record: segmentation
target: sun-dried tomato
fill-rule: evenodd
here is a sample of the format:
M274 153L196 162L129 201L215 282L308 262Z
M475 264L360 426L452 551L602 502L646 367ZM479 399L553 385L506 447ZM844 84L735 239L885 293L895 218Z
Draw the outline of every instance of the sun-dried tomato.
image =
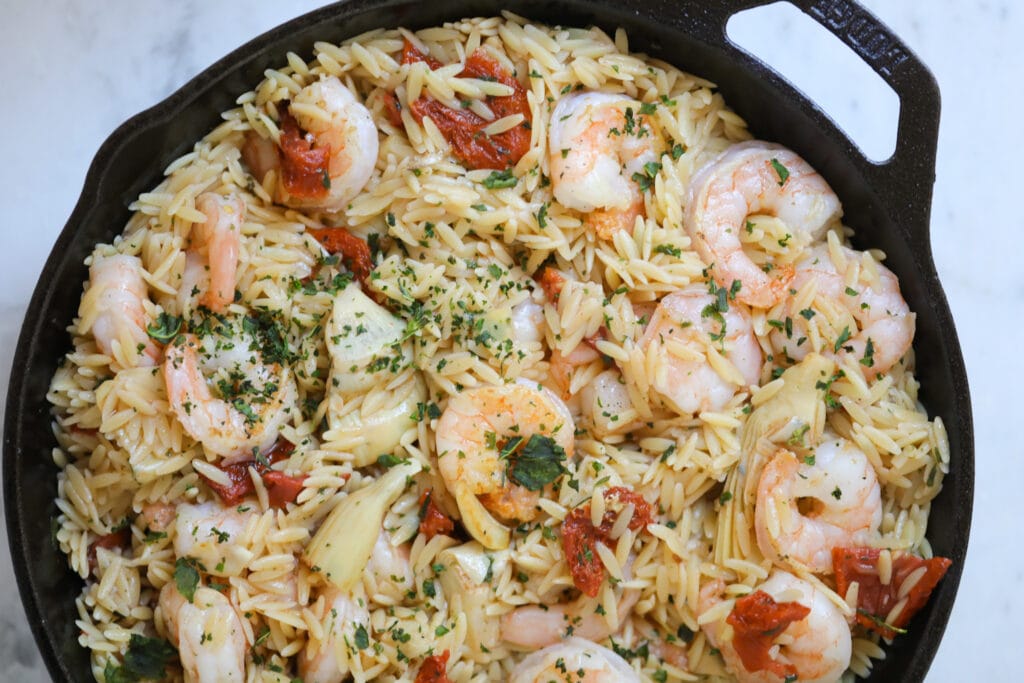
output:
M330 254L340 254L356 279L360 282L363 287L364 292L371 292L367 285L368 278L374 267L368 242L353 235L343 227L326 227L317 229L307 230Z
M446 535L451 535L454 530L454 522L433 503L432 491L426 489L419 498L420 518L419 532L425 536L428 540L439 534Z
M235 506L246 497L254 492L254 485L248 471L249 467L255 467L258 473L263 475L269 471L269 467L254 459L248 459L230 464L217 466L228 476L232 484L228 487L203 477L207 485L220 497L223 504L227 506ZM263 459L271 465L289 456L294 449L294 445L283 439L279 439L273 448Z
M459 77L494 80L512 88L513 94L501 97L489 96L484 100L497 119L521 113L525 120L508 131L489 136L482 130L492 123L467 108L453 109L425 95L408 105L417 122L429 116L449 143L454 156L470 169L504 169L516 163L529 150L531 113L525 90L512 74L505 70L500 63L484 51L478 49L468 57ZM406 64L424 60L433 69L439 68L441 63L418 50L407 40L403 48L402 63Z
M296 120L288 111L288 103L284 102L282 107L280 120L281 178L285 190L292 196L302 199L319 199L327 196L330 186L329 165L330 145L317 146L311 136L303 133Z
M383 105L389 121L395 128L400 128L403 124L401 113L401 104L395 94L387 91L383 96Z
M912 617L926 604L932 591L953 562L946 558L937 557L926 560L910 554L893 554L891 577L888 585L883 585L877 571L877 565L881 550L876 548L855 547L851 548L834 548L832 554L838 594L844 597L852 582L858 582L857 615L858 623L888 639L894 638L909 622ZM900 589L907 577L921 567L926 567L925 573L906 595L907 603L891 623L886 622L889 613L898 602Z
M553 304L557 304L562 289L566 281L564 275L556 269L549 266L544 266L536 276L536 280L544 292L548 300Z
M282 509L289 503L294 503L303 486L303 482L308 478L306 474L291 476L279 471L272 471L263 474L262 479L266 487L270 506Z
M445 650L441 655L432 655L426 658L421 666L414 683L451 683L446 673L446 667L450 654L449 650Z
M623 506L633 503L634 513L628 525L629 529L635 531L645 527L653 521L653 508L639 494L625 487L611 487L605 491L606 509L600 525L596 527L591 522L591 505L587 503L571 510L562 523L563 547L575 586L582 592L591 597L596 596L604 579L605 569L597 554L596 545L598 541L608 542L610 533ZM621 505L609 505L614 501Z
M128 525L118 530L99 537L89 547L87 554L88 563L91 572L95 573L97 566L97 549L102 548L106 549L121 548L127 547L130 543L131 535Z
M750 673L766 670L780 677L790 677L796 674L795 666L772 659L769 653L773 640L791 624L808 616L810 612L809 608L797 602L777 603L768 593L758 590L736 600L734 608L725 621L734 628L733 645L745 669Z

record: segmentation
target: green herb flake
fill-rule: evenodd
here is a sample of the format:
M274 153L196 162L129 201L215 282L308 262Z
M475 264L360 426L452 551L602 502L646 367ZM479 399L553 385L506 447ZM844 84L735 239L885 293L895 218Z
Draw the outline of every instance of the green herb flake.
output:
M838 353L845 343L851 338L851 334L848 326L845 326L836 340L834 344L834 352Z
M166 344L179 334L183 324L183 318L170 315L162 311L158 316L155 324L147 326L146 330L148 335L155 340Z
M806 320L810 320L817 314L814 310L810 308L805 308L798 313Z
M142 679L160 680L165 677L167 666L173 661L177 659L178 653L166 640L158 638L150 638L134 633L130 638L123 665L107 674L111 667L112 660L108 660L105 676L107 683L125 681L136 681Z
M906 634L908 630L894 626L888 623L883 619L875 615L868 612L861 608L857 608L857 614L865 617L878 626L884 629L888 629L897 634Z
M547 203L544 203L536 215L538 226L543 229L547 227L547 215L548 207Z
M805 423L794 429L790 436L787 440L787 444L793 446L800 446L804 445L805 434L809 431L810 427L809 425Z
M681 248L668 244L659 244L654 249L655 253L666 254L678 258L681 256Z
M869 337L866 342L864 351L864 355L859 362L866 367L874 367L874 345L872 339Z
M377 459L377 464L385 468L390 468L403 463L408 462L408 458L401 458L392 454L380 454Z
M770 161L771 165L776 172L779 178L778 185L783 186L790 175L789 170L776 158L772 158Z
M174 571L174 578L177 588L181 595L187 599L189 603L193 602L195 593L200 581L200 576L197 567L198 563L194 558L186 557L177 558Z
M357 624L354 633L354 643L358 650L365 650L369 645L369 637L366 628L361 624Z
M830 494L837 500L841 500L842 496L842 492L839 486L836 486L834 490Z
M563 464L566 458L566 451L549 436L533 434L510 460L508 471L510 479L532 491L538 491L554 481L566 471Z
M513 187L517 184L518 180L515 176L511 168L501 171L492 171L488 177L483 181L483 185L488 189L500 189Z
M642 103L639 109L639 113L642 115L651 115L655 113L657 108L657 103Z
M719 504L724 505L729 502L732 498L732 493L728 491L723 491L719 497Z

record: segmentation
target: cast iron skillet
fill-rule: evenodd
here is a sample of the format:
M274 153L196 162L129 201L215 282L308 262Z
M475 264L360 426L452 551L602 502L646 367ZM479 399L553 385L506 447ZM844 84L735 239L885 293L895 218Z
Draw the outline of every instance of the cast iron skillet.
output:
M264 68L282 64L287 50L309 57L314 40L338 41L376 27L426 27L466 16L495 15L504 8L540 21L566 25L597 25L610 32L620 25L628 30L632 46L716 82L728 103L749 122L755 136L785 144L804 156L828 181L843 201L846 222L856 230L857 247L879 247L889 255L888 266L899 276L904 296L917 315L916 353L921 399L931 415L940 415L947 426L952 456L951 470L932 509L928 535L936 554L952 558L954 564L928 604L876 665L871 681L923 681L953 606L967 547L973 490L973 437L967 379L953 322L932 261L928 233L939 115L939 92L932 75L904 44L873 16L850 0L790 0L858 53L895 90L901 102L896 152L885 164L870 163L819 109L771 70L732 44L725 35L726 20L740 10L768 3L764 0L455 0L422 3L415 0L349 0L309 13L258 37L214 64L163 102L126 122L105 141L90 167L80 200L50 255L31 300L16 351L6 411L3 464L7 526L18 584L37 644L54 680L92 681L87 651L78 645L74 600L83 585L49 541L56 470L50 458L52 417L45 396L51 376L70 343L65 328L76 312L87 270L82 262L97 242L110 240L129 219L128 202L160 181L162 170L219 122L218 115L261 79Z

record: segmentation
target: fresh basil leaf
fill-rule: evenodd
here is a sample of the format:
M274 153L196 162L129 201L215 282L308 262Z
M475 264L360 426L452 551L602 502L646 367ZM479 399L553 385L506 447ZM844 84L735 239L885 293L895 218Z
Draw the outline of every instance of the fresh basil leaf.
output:
M195 593L200 581L200 576L197 567L197 561L189 557L183 557L176 560L174 572L174 578L177 588L181 595L187 599L189 603L193 603Z
M167 343L179 334L183 324L183 318L170 315L162 311L158 316L154 324L147 326L146 330L148 335L152 338L162 343Z
M563 464L566 458L566 451L550 437L542 435L533 434L512 460L509 469L509 476L515 482L532 491L538 491L554 481L566 471Z

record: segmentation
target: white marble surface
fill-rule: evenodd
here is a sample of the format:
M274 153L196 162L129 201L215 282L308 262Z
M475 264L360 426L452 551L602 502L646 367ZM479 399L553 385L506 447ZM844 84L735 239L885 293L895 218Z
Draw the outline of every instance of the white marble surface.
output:
M1018 635L1024 623L1024 554L1014 548L1024 461L1012 411L1019 399L1008 388L1024 374L1024 360L1016 353L1024 337L1024 276L1019 245L1020 212L1017 206L1022 144L1020 78L1024 61L1017 37L1024 33L1024 6L1013 0L865 0L931 67L943 91L943 112L932 228L935 257L958 327L971 380L977 439L977 489L971 549L950 626L927 680L931 683L977 680L1016 680ZM160 100L216 59L266 29L320 4L312 0L260 0L244 4L145 0L54 0L46 3L0 0L0 41L7 65L4 104L0 112L6 161L0 165L0 185L8 194L0 209L0 395L6 395L14 343L36 278L55 238L74 205L92 155L109 132L129 116ZM760 36L749 37L812 81L812 92L826 94L839 117L856 121L871 140L888 135L870 115L875 104L853 99L843 87L850 80L827 77L820 57L829 45L816 38L790 41L785 19L762 22ZM0 680L31 682L47 680L17 597L4 530L0 532Z

